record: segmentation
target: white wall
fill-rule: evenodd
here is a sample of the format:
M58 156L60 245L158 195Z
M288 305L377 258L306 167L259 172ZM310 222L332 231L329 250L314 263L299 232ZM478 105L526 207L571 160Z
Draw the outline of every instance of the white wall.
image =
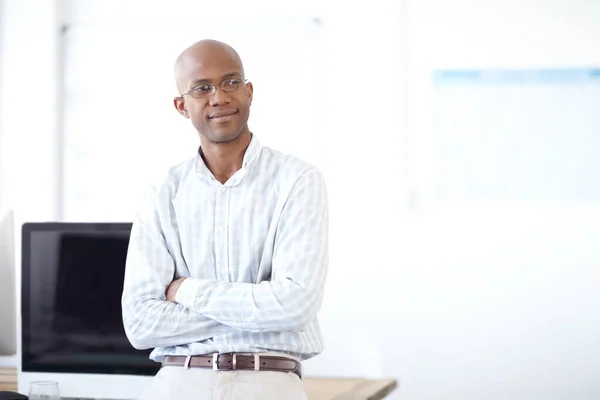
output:
M401 379L401 389L390 398L417 399L590 399L600 397L600 355L597 350L599 297L599 257L594 250L599 236L600 211L596 204L579 210L568 207L509 208L502 204L446 209L428 207L423 190L432 168L428 148L431 138L431 71L443 68L592 66L600 64L600 3L582 0L484 2L473 0L448 2L440 0L400 1L375 0L368 3L241 1L230 4L240 15L322 17L325 34L326 80L322 94L326 102L326 133L317 144L322 150L318 163L327 176L331 203L332 264L325 304L321 316L328 349L319 357L307 363L308 373L349 376L389 376ZM43 0L5 0L10 17L5 19L2 60L2 131L8 139L2 139L3 192L25 219L57 218L60 196L56 165L59 152L45 150L55 145L53 98L55 14ZM93 23L116 21L186 21L193 15L214 15L220 5L194 2L149 3L81 0L66 20ZM33 76L42 76L40 95L33 99L27 91ZM356 96L352 84L369 85L369 94ZM412 212L408 210L408 181L416 202ZM26 164L39 167L30 173L21 170ZM380 86L382 81L391 82L392 90ZM32 53L19 54L21 48L32 49Z
M400 259L396 272L390 272L379 290L395 293L396 317L394 322L383 319L387 332L381 340L387 343L395 342L393 357L386 364L386 368L402 378L402 398L419 399L591 399L600 396L599 351L596 340L599 336L600 284L598 269L600 258L594 248L600 236L600 216L598 204L466 203L443 207L435 207L428 190L435 168L431 151L434 131L432 71L444 69L591 67L600 65L600 3L593 1L452 1L421 0L408 2L406 12L408 27L407 57L408 67L407 121L409 140L411 194L415 200L415 211L402 219L394 248Z
M57 73L59 56L57 44L59 34L55 2L36 0L15 1L5 0L2 16L2 42L1 51L2 89L0 93L0 102L2 109L0 124L1 185L4 202L17 210L17 220L28 219L52 219L58 207L57 191L60 150L57 143L58 106L59 102Z

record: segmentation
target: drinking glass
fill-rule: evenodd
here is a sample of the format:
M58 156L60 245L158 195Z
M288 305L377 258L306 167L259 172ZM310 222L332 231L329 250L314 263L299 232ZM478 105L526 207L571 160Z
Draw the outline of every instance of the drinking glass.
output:
M60 400L59 387L57 382L49 381L39 381L37 382L32 382L30 386L29 395L29 400Z

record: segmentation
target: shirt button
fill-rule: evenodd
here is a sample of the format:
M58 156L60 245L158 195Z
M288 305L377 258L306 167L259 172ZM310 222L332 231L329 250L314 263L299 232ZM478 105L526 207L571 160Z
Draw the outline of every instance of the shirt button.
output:
M221 186L221 192L225 192L227 189L227 188L223 186L222 188Z

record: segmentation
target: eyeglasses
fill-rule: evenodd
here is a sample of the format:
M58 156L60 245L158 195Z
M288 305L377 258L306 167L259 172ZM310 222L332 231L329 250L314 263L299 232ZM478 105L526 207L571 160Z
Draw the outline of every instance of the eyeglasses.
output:
M216 92L216 86L210 83L206 83L195 87L186 92L180 95L182 97L188 94L197 99L208 97ZM218 83L221 89L226 92L233 92L238 91L244 88L248 81L241 78L228 78Z

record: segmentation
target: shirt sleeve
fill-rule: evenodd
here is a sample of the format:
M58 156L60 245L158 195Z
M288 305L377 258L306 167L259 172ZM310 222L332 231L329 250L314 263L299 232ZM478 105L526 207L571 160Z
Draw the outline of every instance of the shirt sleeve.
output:
M122 307L124 327L128 338L134 348L141 349L181 345L206 340L216 335L235 331L230 327L226 326L207 316L196 313L179 304L167 301L165 293L175 274L175 261L169 251L160 220L169 216L168 204L165 210L161 210L157 194L154 190L147 197L133 224L129 243L122 299ZM170 204L169 200L164 203Z
M316 316L321 307L328 264L328 203L325 182L320 172L312 170L303 174L294 185L282 210L277 229L273 255L271 280L256 284L248 283L215 281L206 279L188 278L182 284L178 293L177 302L203 316L216 320L223 324L239 330L254 332L273 331L302 331Z

